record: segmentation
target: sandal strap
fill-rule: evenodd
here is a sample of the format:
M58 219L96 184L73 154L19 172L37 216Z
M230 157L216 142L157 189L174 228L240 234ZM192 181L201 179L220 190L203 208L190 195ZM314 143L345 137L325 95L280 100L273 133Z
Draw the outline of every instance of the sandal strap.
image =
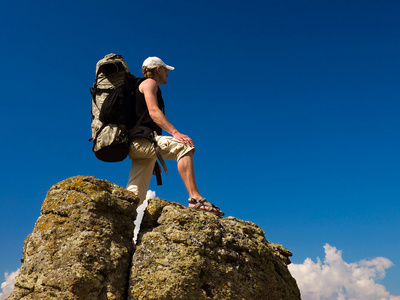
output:
M191 198L190 200L189 198L189 203L194 204L196 205L192 208L198 209L202 206L204 206L202 205L207 206L203 204L205 203L203 202L206 202L206 200L207 199L203 198L200 200L196 200L198 199Z
M190 198L189 201L190 204L195 204L195 206L193 208L197 209L201 207L202 206L208 207L209 209L209 211L217 211L221 210L215 205L208 202L207 202L206 198L203 198L199 200L192 198Z

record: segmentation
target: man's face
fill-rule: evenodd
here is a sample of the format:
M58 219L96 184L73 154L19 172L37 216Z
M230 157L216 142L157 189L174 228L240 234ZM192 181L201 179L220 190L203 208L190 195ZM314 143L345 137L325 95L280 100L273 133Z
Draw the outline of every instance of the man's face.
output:
M167 79L169 70L163 67L159 67L158 71L159 77L159 82L161 86L161 84L165 84L167 83Z

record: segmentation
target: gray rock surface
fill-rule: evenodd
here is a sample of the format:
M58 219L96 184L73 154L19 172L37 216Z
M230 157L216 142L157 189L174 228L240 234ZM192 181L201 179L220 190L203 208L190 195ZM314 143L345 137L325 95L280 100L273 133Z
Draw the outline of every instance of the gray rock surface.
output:
M244 299L248 300L267 299L300 299L300 292L294 279L288 271L289 257L293 254L281 245L268 242L264 237L264 233L257 225L231 217L221 218L206 212L193 210L179 204L160 199L150 199L142 224L136 247L132 243L134 223L138 198L125 189L107 181L88 176L77 176L65 180L53 186L48 193L33 231L24 241L23 264L17 277L14 291L8 299L76 299L83 300L122 299Z

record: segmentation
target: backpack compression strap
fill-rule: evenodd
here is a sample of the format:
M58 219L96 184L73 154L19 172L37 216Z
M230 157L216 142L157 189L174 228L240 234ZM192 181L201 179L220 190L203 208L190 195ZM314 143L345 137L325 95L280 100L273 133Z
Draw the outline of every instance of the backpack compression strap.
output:
M154 133L150 133L149 137L148 135L148 140L152 143L153 143L155 151L157 158L162 166L165 172L165 174L168 174L168 170L164 160L161 154L160 149L157 143L157 142L154 137Z

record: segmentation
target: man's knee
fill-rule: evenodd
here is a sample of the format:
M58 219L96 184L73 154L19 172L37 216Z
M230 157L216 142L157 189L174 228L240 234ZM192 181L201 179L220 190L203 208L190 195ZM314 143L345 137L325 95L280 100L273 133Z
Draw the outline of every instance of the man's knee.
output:
M195 149L194 148L192 149L181 156L178 160L178 161L183 158L186 157L192 158L194 154L195 150L194 152Z
M185 154L186 155L193 157L195 151L193 150L195 149L192 149Z

